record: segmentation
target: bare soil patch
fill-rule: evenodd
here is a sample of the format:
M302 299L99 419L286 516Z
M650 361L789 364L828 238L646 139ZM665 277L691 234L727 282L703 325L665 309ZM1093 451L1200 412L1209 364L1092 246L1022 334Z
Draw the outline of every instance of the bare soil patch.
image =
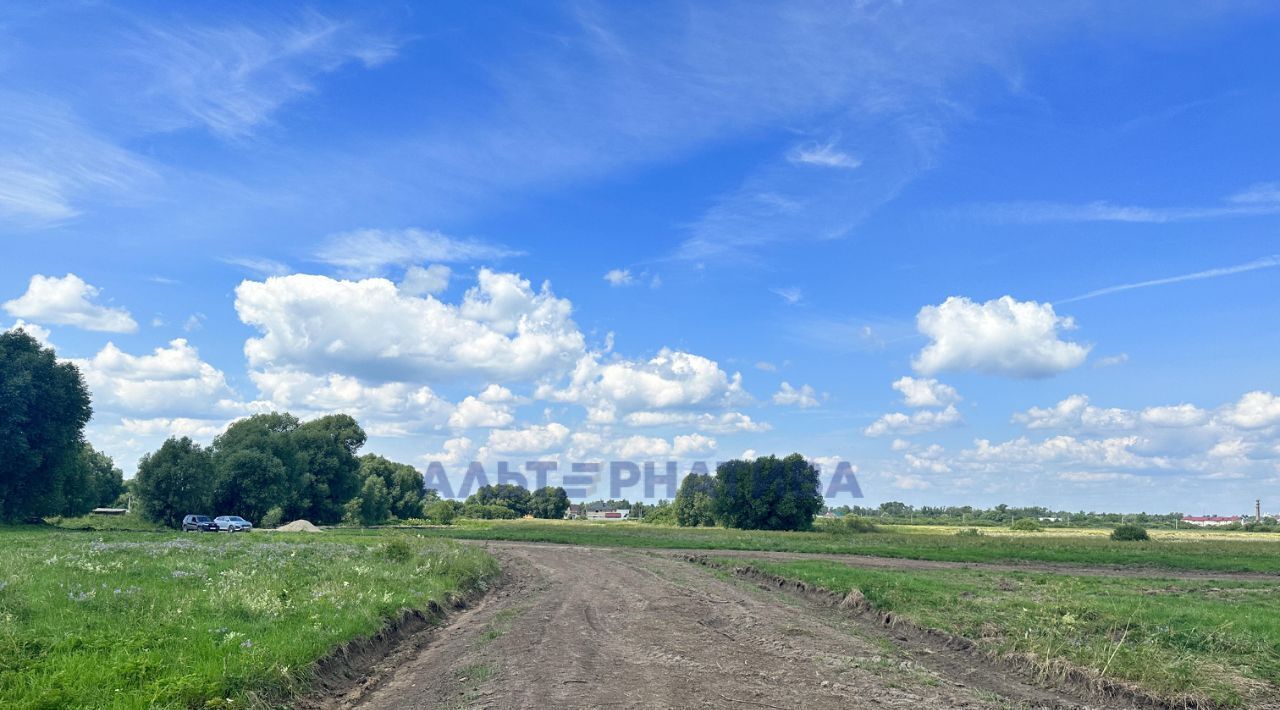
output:
M330 694L319 707L334 708L775 708L1126 708L1138 706L1133 700L1086 692L1079 688L1049 689L950 643L926 643L899 625L872 623L826 600L798 595L761 580L746 580L669 555L630 550L564 546L488 543L484 546L503 560L505 583L474 607L452 617L447 626L402 644L348 691Z

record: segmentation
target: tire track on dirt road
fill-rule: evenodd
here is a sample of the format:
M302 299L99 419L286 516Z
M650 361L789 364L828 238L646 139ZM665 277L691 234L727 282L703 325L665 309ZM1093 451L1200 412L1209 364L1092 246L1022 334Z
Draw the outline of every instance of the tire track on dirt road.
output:
M418 650L389 656L386 663L362 689L322 704L326 707L377 710L388 708L851 708L1129 708L1119 700L1082 697L1026 683L1004 670L935 661L927 651L904 646L888 634L876 633L834 610L667 556L633 550L489 543L484 545L503 561L505 584L477 607L462 613Z

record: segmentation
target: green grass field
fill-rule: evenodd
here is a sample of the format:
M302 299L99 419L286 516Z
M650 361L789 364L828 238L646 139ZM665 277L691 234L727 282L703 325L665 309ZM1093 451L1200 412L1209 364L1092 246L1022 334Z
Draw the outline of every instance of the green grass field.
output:
M809 553L841 553L912 559L969 562L1034 562L1125 566L1229 572L1280 573L1280 536L1243 533L1153 532L1150 543L1125 543L1109 541L1106 530L1049 531L1029 533L989 530L977 537L957 537L955 528L915 526L887 527L878 533L847 535L818 532L747 531L718 528L684 528L647 525L641 523L526 520L494 521L462 521L456 526L424 529L423 534L461 539L481 539L670 549L779 551Z
M345 641L374 633L403 609L423 608L484 587L497 573L497 561L479 550L446 541L389 533L361 536L330 532L315 535L80 532L43 528L0 528L0 708L82 708L209 707L271 704L306 690L314 662Z
M922 625L972 639L999 653L1032 653L1039 659L1061 659L1136 684L1181 706L1187 699L1248 708L1261 698L1275 699L1280 692L1280 583L1177 582L1159 579L1082 577L1058 574L965 570L910 572L861 569L827 561L773 562L760 560L750 564L763 571L811 583L844 595L857 588L877 610L891 611ZM723 559L723 565L743 566L742 559Z

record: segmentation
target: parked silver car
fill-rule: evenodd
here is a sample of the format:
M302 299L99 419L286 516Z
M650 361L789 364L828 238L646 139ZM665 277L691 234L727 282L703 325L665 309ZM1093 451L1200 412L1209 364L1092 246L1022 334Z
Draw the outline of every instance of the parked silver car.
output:
M251 530L253 526L250 522L238 516L220 516L213 519L220 531L238 532Z

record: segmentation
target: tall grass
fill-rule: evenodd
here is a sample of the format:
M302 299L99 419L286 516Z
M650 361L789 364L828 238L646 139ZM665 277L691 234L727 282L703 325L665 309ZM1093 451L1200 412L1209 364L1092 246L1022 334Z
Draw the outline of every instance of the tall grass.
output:
M485 584L497 571L496 561L481 551L447 542L405 536L385 545L380 538L335 535L86 533L44 529L0 529L0 708L108 708L193 707L275 702L306 690L313 663L344 641L374 632L404 609L422 608Z

